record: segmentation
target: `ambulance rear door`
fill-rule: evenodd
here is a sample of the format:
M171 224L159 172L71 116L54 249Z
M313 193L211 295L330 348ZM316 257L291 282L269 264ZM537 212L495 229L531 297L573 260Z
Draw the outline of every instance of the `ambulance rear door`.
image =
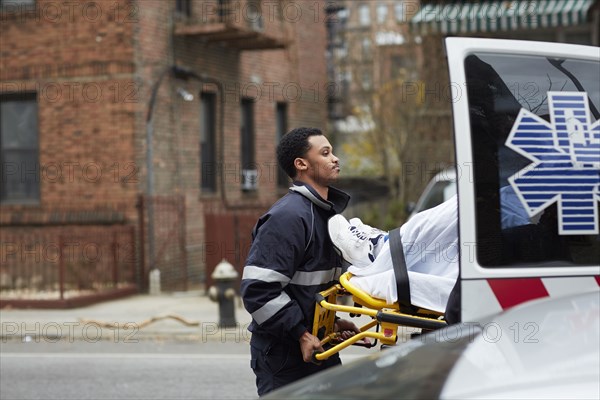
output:
M458 184L461 299L462 321L475 321L526 301L544 297L555 297L599 289L600 285L600 78L600 49L596 47L526 41L462 38L446 38L446 45L453 98L453 111Z

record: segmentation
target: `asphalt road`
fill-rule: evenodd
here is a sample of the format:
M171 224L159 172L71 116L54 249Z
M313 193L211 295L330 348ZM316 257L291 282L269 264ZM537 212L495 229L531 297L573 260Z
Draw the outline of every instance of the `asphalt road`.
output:
M247 341L214 341L198 342L176 341L141 341L134 343L103 341L92 343L76 341L72 343L62 341L52 342L43 340L24 342L13 340L0 343L0 399L211 399L252 399L257 398L253 375L249 365L249 350ZM348 362L366 354L364 349L357 349L343 358Z
M247 343L174 343L144 342L129 344L105 342L93 343L31 343L9 342L1 344L0 363L0 399L9 399L251 399L257 397L254 382L254 377L250 369Z

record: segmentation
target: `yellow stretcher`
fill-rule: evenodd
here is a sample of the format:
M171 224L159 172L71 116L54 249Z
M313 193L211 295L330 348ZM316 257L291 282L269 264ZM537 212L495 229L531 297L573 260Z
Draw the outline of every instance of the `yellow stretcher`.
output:
M399 326L420 328L424 331L432 331L446 326L446 322L442 319L443 314L434 311L413 307L406 307L396 303L388 305L385 301L373 297L351 284L350 279L353 275L347 272L340 277L340 283L318 294L317 299L312 334L321 339L321 345L328 350L313 354L313 361L317 362L325 360L351 345L359 345L367 347L375 346L379 340L382 345L394 345L397 340L397 331ZM372 320L360 328L360 332L352 337L343 341L339 340L339 335L334 330L336 312L348 313L352 316L365 315L370 316ZM349 306L338 303L338 298L351 295L355 305ZM376 341L368 345L364 344L364 338L370 338Z

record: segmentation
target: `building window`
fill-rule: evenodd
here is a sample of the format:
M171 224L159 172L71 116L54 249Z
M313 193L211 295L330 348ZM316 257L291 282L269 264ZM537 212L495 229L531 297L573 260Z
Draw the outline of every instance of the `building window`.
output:
M190 17L191 15L191 0L176 0L175 5L175 9L177 14L181 16Z
M363 59L367 60L371 58L372 54L371 53L371 39L369 38L363 38L362 41L362 51Z
M346 98L349 94L349 92L352 80L352 72L350 69L346 69L346 70L341 72L340 81L339 95L342 99Z
M0 173L2 181L0 187L0 201L4 203L38 203L40 198L39 175L39 150L38 127L38 109L36 93L30 94L0 96Z
M241 154L242 186L242 190L247 191L256 190L257 186L258 170L257 172L255 161L255 143L254 120L254 100L245 98L241 102L241 125L240 129L241 137Z
M362 74L362 86L363 90L367 91L372 89L372 77L370 71L363 71Z
M350 69L346 69L346 70L342 72L342 76L341 79L342 81L347 83L350 84L352 80L352 72Z
M360 26L369 26L370 24L370 6L367 4L363 4L359 6L359 22Z
M341 25L345 25L347 22L350 16L350 10L346 8L341 8L337 13L337 17Z
M284 135L286 134L288 128L287 125L287 116L288 108L287 103L281 102L276 103L276 136L279 143ZM277 171L277 187L287 188L289 185L289 178L285 172L282 168L278 166Z
M216 160L216 95L213 93L201 93L200 147L201 183L201 189L203 192L212 193L216 192L217 184L218 166Z
M395 4L394 8L395 12L395 16L396 20L399 24L400 23L408 22L404 19L406 18L405 11L405 6L401 0L400 2Z
M11 9L11 7L18 7L27 9L32 8L36 5L36 0L0 0L0 9Z
M386 21L388 12L388 5L384 3L379 3L377 6L376 10L377 18L377 23L382 24Z
M338 47L334 49L334 54L336 58L340 61L344 59L348 56L348 46L347 41L343 43Z
M261 5L259 0L248 0L248 1L245 7L244 17L247 21L249 28L255 31L263 31L264 25L262 15Z

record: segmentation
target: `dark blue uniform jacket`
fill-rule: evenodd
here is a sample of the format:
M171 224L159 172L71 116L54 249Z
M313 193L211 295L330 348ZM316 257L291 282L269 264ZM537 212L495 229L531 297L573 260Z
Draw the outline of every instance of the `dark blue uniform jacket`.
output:
M311 331L315 305L315 294L329 287L337 281L342 271L342 259L336 252L328 235L327 222L330 217L344 210L350 198L345 192L329 187L328 200L321 198L313 188L301 182L295 182L288 193L273 205L267 213L260 217L253 231L253 240L244 269L241 286L241 292L245 307L253 317L249 330L258 335L286 340L298 340L305 330Z

